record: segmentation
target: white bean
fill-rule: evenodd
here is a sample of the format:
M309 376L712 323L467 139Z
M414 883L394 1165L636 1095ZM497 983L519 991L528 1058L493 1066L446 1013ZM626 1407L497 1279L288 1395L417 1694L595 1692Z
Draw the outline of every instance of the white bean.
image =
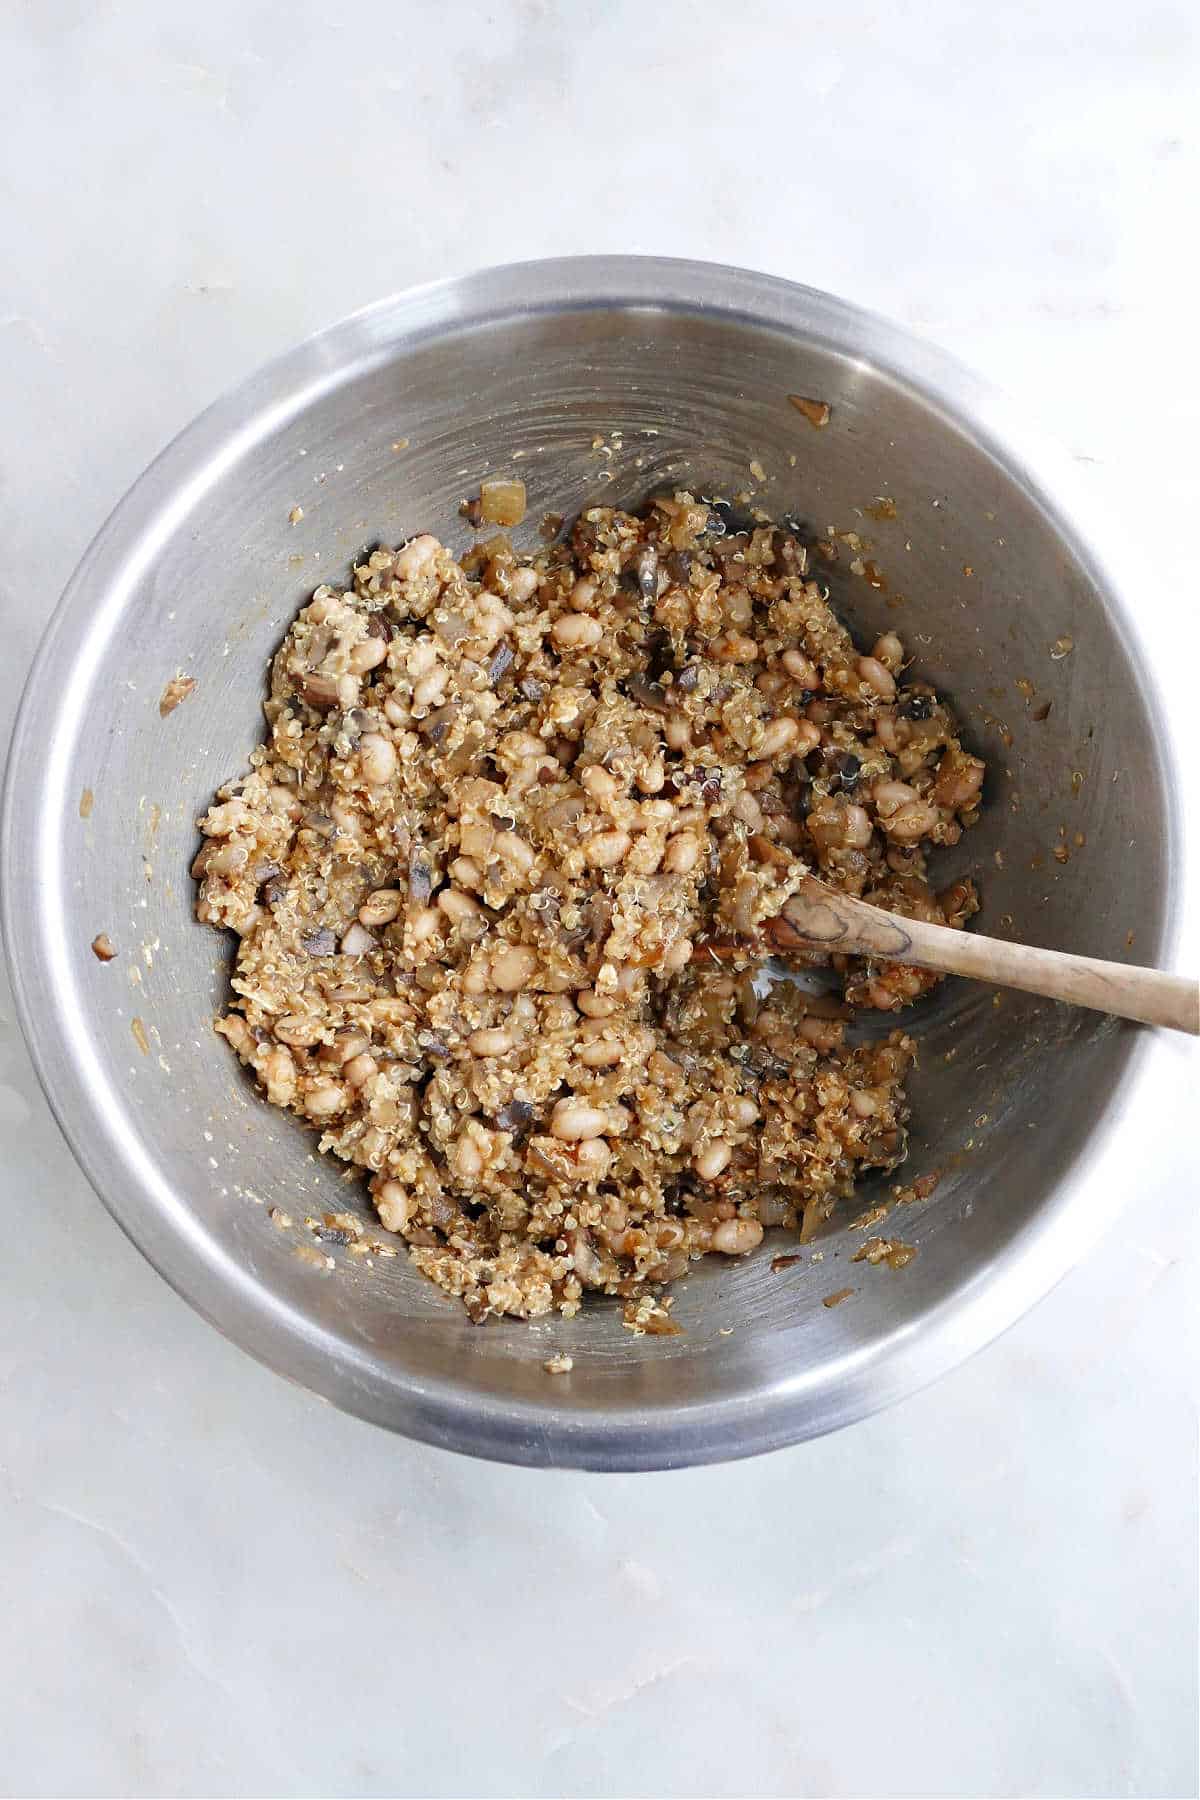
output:
M333 1083L326 1083L317 1086L308 1092L304 1099L304 1111L314 1118L322 1118L330 1116L342 1110L346 1103L346 1092L340 1085Z
M784 652L781 657L781 665L787 673L798 685L807 690L816 690L820 685L818 671L815 664L806 656L793 648Z
M394 777L397 767L396 753L390 740L378 734L368 733L360 739L359 756L363 779L371 786L383 785Z
M591 798L601 802L615 798L620 791L620 785L612 774L597 763L584 769L580 777L582 785Z
M459 887L468 888L478 887L483 879L483 872L479 864L474 858L467 856L459 856L449 864L448 872L452 879Z
M580 650L594 648L600 641L603 635L603 629L598 620L582 614L567 614L559 617L552 626L551 635L556 646L563 650Z
M342 954L356 957L363 956L376 947L376 940L361 924L355 921L343 935L340 944L340 950Z
M823 1054L828 1054L842 1042L843 1029L840 1023L813 1017L799 1019L796 1026L796 1034L801 1040L810 1044Z
M593 1137L581 1141L576 1152L576 1166L585 1179L596 1181L602 1179L608 1172L612 1159L612 1149L603 1137Z
M280 1046L275 1046L267 1053L262 1071L268 1099L276 1106L287 1106L295 1093L296 1079L295 1064L289 1052Z
M399 1232L408 1224L416 1209L413 1200L399 1182L389 1179L381 1184L375 1196L376 1207L382 1224L388 1231Z
M701 847L697 839L689 833L683 833L671 838L666 848L663 864L664 869L669 873L683 875L690 873L696 866L700 859Z
M553 1136L563 1141L573 1142L601 1137L604 1133L609 1122L608 1114L603 1110L574 1099L562 1099L555 1104L550 1123L550 1131Z
M917 801L901 808L884 821L884 829L888 835L900 843L911 844L930 834L939 822L939 816L935 808L922 801Z
M371 893L359 908L358 917L363 926L376 926L390 923L398 917L404 901L399 890L391 888L381 888Z
M887 779L876 782L872 790L872 797L880 817L885 819L901 807L919 798L916 790L907 784L899 781Z
M732 809L735 817L753 832L761 832L765 821L761 808L752 793L744 790L735 800Z
M881 710L876 717L875 724L876 735L884 749L891 754L897 754L901 747L895 718L892 713Z
M459 923L478 916L481 910L477 902L467 894L453 888L447 888L438 895L436 903L439 910L452 922Z
M465 1134L458 1139L453 1156L454 1172L461 1178L470 1180L479 1176L483 1169L483 1155L477 1143L469 1135Z
M427 573L432 567L441 546L438 540L430 534L421 534L412 540L396 553L394 564L396 574L404 580Z
M461 977L461 985L464 993L475 996L488 992L491 987L490 973L486 961L474 960L464 970Z
M427 941L439 930L442 916L437 909L430 907L421 907L408 914L407 929L411 944L416 945Z
M371 1055L364 1053L347 1060L343 1067L343 1076L351 1088L357 1089L378 1072L378 1065Z
M518 760L537 760L545 754L546 746L540 737L522 730L515 730L506 734L501 740L499 747L505 756Z
M711 642L710 655L717 661L747 664L751 664L757 661L759 656L759 645L755 639L736 631L730 631Z
M715 1139L710 1141L695 1159L693 1165L697 1174L705 1181L711 1181L717 1179L730 1162L732 1155L732 1148L728 1142L722 1139Z
M438 666L438 651L435 639L428 634L414 640L409 649L407 659L407 669L410 679L415 683Z
M719 1222L713 1230L711 1242L713 1250L728 1255L745 1255L757 1248L763 1240L764 1228L757 1220L737 1219Z
M656 756L650 760L636 778L636 785L643 794L650 796L660 793L665 783L665 766L661 756Z
M844 842L849 848L866 849L871 842L872 828L869 816L863 807L856 804L848 804L844 810Z
M358 643L350 652L349 661L351 671L359 676L379 666L387 658L387 642L382 638L370 636Z
M800 722L787 716L771 720L765 726L761 743L755 754L755 760L769 760L794 753L798 747L801 736Z
M518 602L524 602L531 598L539 587L539 578L536 570L526 567L513 570L509 577L509 597Z
M585 989L576 994L576 1005L587 1017L595 1019L606 1019L617 1011L618 1002L610 996L599 994L590 989Z
M537 967L537 958L531 950L522 946L511 946L499 950L493 955L491 963L491 977L493 985L503 992L515 992L526 985L532 977Z
M276 1037L284 1043L298 1047L310 1047L321 1040L321 1026L316 1023L295 1015L285 1015L277 1021L274 1029Z
M585 859L591 867L601 869L614 867L622 861L630 848L632 840L627 832L621 830L599 831L589 839L584 850Z
M872 652L873 659L880 663L894 675L900 670L904 659L904 649L902 641L897 634L888 632L882 635L875 642Z
M204 856L204 873L226 876L234 875L246 866L249 860L249 850L245 845L229 844L219 849L213 848Z
M861 679L881 697L886 700L894 699L896 690L894 678L886 666L874 657L860 657L857 662L857 671Z
M694 946L690 939L682 938L670 947L663 957L661 967L663 972L669 975L680 973L691 961Z
M514 832L502 832L497 834L494 846L495 854L519 874L526 874L533 868L536 858L534 851L527 841Z

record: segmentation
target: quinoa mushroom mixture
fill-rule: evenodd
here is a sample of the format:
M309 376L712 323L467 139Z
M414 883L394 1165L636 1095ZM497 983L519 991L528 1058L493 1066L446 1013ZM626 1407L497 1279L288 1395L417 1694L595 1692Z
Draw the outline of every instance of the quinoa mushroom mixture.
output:
M323 585L298 615L272 665L267 738L201 821L197 918L238 934L232 1005L217 1026L275 1103L320 1128L322 1148L365 1170L383 1227L403 1237L418 1268L482 1319L576 1312L587 1289L639 1300L704 1253L745 1255L778 1223L811 1238L864 1171L892 1169L906 1154L904 1079L916 1049L904 1031L855 1047L844 1040L851 1008L898 1010L938 980L926 971L837 957L845 1003L754 980L766 953L790 950L780 908L806 874L907 916L961 926L978 906L969 882L935 893L927 859L977 817L984 767L960 746L957 722L930 686L903 682L904 646L891 631L862 654L807 573L807 550L791 531L769 526L729 533L718 510L681 492L634 515L599 506L580 515L567 542L523 557L499 534L458 560L429 534L368 556L345 592Z

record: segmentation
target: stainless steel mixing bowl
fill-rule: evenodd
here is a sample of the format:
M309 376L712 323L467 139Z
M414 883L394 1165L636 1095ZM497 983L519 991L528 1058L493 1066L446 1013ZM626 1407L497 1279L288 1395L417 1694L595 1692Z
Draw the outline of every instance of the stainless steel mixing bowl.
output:
M916 654L918 671L951 694L990 770L985 817L942 868L979 872L987 928L1101 957L1158 958L1171 922L1175 832L1160 721L1115 582L1069 506L1060 465L980 382L899 330L823 294L743 271L651 259L580 259L495 270L386 301L311 339L222 400L175 441L118 507L73 578L34 669L14 739L3 845L5 927L22 1021L50 1099L83 1167L123 1228L179 1291L241 1346L362 1417L458 1450L520 1462L630 1470L742 1456L831 1429L890 1401L959 1361L1038 1299L1073 1261L1110 1204L1094 1176L1146 1048L1139 1031L1031 999L951 983L908 1021L921 1037L910 1173L943 1172L932 1200L897 1212L888 1225L920 1252L902 1273L849 1260L864 1240L843 1222L822 1244L823 1260L773 1272L771 1240L751 1262L700 1265L678 1291L679 1337L633 1338L609 1302L570 1322L471 1324L400 1257L367 1270L349 1258L322 1276L267 1217L273 1203L297 1218L364 1202L306 1131L259 1098L208 1023L225 990L225 945L191 918L195 817L260 734L264 670L291 614L320 580L337 578L365 546L428 528L462 544L458 504L486 472L519 471L529 488L528 544L543 516L677 486L735 494L762 464L770 513L860 532L877 581L851 571L852 545L827 570L836 605L860 632L896 627ZM195 694L165 719L158 698L178 670L196 678ZM787 395L827 400L833 418L816 430ZM104 930L121 954L103 966L88 946ZM542 1365L563 1350L574 1372L551 1378Z

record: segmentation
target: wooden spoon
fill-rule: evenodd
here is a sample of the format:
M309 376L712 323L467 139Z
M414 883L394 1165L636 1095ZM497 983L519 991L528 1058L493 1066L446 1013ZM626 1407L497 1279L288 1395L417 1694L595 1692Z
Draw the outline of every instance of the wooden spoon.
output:
M832 892L810 877L799 892L786 901L771 937L778 952L811 947L905 963L1025 991L1133 1020L1200 1035L1200 983L1155 970L997 940L974 933L905 918L854 898ZM777 929L786 920L787 932Z

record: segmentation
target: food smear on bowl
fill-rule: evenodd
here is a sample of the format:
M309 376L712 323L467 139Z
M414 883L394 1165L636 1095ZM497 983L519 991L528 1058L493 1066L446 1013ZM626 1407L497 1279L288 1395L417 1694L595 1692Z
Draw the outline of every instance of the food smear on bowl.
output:
M657 1320L657 1293L703 1255L745 1257L774 1225L811 1239L865 1173L896 1168L906 1153L905 1079L917 1047L902 1028L851 1045L845 1028L856 1009L894 1014L938 981L929 971L834 956L842 999L758 980L782 904L807 874L904 915L962 926L978 906L969 881L937 892L935 861L977 817L985 767L962 747L956 718L928 684L905 680L906 647L894 632L857 646L808 572L808 549L792 531L768 524L737 531L721 511L682 491L632 513L588 508L562 541L524 556L499 532L458 558L428 533L366 557L345 589L322 585L299 614L272 663L266 737L200 823L198 919L238 934L230 1008L216 1024L273 1102L321 1130L320 1148L364 1170L383 1227L405 1239L413 1262L478 1320L576 1312L588 1292L621 1296L639 1320Z
M159 701L158 706L160 717L165 718L175 711L196 689L197 683L194 678L178 674L167 682Z

